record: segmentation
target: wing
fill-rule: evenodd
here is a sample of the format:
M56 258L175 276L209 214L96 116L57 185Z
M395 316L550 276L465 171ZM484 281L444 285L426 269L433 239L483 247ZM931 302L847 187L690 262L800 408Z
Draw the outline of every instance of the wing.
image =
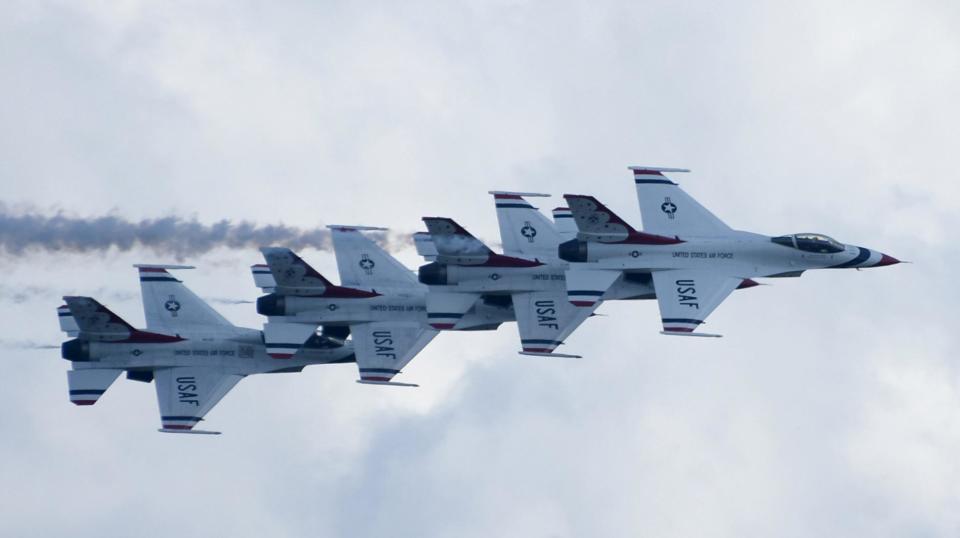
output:
M580 307L568 302L565 291L540 291L532 292L516 293L512 295L513 304L524 354L550 355L582 322L588 318L601 302L596 300L590 307ZM554 354L554 356L572 356L566 355Z
M662 319L664 334L720 336L693 332L726 297L744 281L744 279L700 270L666 270L653 272L652 276Z
M644 167L632 167L642 219L644 232L669 236L697 236L724 235L731 232L731 228L686 193L675 183L664 176L662 172L688 172L688 170L679 169Z
M213 367L190 366L159 369L155 371L155 380L163 432L189 432L244 376L224 373Z
M438 332L417 322L370 322L350 326L358 368L362 382L387 383L397 374L435 337Z
M412 288L420 286L415 274L360 231L368 228L337 226L329 226L331 232L341 284L345 286L359 286L368 288L389 287L399 287ZM372 230L383 230L376 228Z

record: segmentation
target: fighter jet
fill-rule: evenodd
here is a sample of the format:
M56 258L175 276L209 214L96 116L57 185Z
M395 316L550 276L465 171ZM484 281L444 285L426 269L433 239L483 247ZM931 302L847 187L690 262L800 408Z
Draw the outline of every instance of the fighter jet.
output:
M257 312L269 317L264 329L267 351L273 358L287 358L316 333L318 325L323 327L323 334L344 338L351 335L360 375L359 383L416 386L391 380L436 336L438 329L451 327L431 327L426 309L427 287L419 283L413 273L362 232L369 230L384 230L380 228L330 225L341 283L334 285L288 248L261 248L267 266L253 266L254 277L260 287L271 292L257 300ZM514 319L509 305L480 302L467 313L458 330L494 330L503 322ZM424 248L425 237L418 240L418 248Z
M644 231L637 231L592 196L565 195L578 229L578 237L559 246L559 256L573 264L567 274L568 299L574 304L589 309L623 273L652 280L662 317L662 335L719 336L695 331L718 305L735 289L756 285L752 277L798 277L805 271L813 269L861 268L886 266L900 263L898 259L874 250L841 243L824 234L800 233L773 237L732 229L666 177L664 173L689 171L684 169L632 166Z
M427 298L427 311L432 325L437 328L457 327L464 313L482 296L512 304L518 325L523 355L579 358L579 355L559 353L555 351L575 329L592 314L599 301L586 308L578 308L567 301L564 280L568 263L558 258L557 252L562 236L574 236L576 231L568 208L554 209L554 223L524 198L550 196L545 194L501 191L491 191L494 197L504 254L495 253L451 218L427 217L423 219L433 240L437 254L433 263L422 266L419 271L419 281L430 286L430 293ZM605 290L604 300L654 298L650 283L625 275Z
M161 432L219 434L193 429L233 386L246 375L265 373L299 372L307 365L354 362L352 346L317 335L287 362L279 362L267 356L260 331L233 325L169 273L167 269L189 269L193 267L173 265L136 265L139 270L144 311L147 325L146 330L136 329L93 298L80 296L65 296L66 305L58 308L61 330L76 338L62 344L62 357L73 363L68 375L70 401L77 405L94 405L124 370L128 379L144 382L155 381L162 425Z

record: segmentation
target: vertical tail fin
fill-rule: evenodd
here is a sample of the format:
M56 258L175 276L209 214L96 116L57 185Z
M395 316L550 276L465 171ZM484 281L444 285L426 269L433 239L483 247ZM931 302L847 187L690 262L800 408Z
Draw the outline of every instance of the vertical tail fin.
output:
M560 237L553 223L536 208L526 201L524 197L549 197L547 194L495 191L490 191L494 198L501 238L505 255L518 256L547 260L556 258Z
M439 254L439 261L446 263L469 265L483 264L495 255L485 244L476 238L452 219L439 217L425 217L422 219L433 239L434 244Z
M672 181L664 176L664 172L690 172L685 169L637 166L628 167L633 173L642 219L644 231L649 233L678 236L691 235L697 236L722 235L729 233L732 229L704 207Z
M319 296L329 297L356 298L375 297L378 293L360 289L335 285L325 278L290 249L278 247L262 247L262 252L276 284L275 292L280 295Z
M673 244L683 242L678 239L640 232L636 230L594 197L582 195L571 195L564 195L573 216L578 230L577 238L582 241L591 241L607 243L656 244Z
M277 291L286 294L322 295L327 289L333 287L332 283L324 277L290 249L279 247L265 247L260 249L275 281Z
M79 296L63 296L69 312L79 330L79 336L92 340L117 341L128 339L137 332L135 328L103 305L91 297Z
M420 285L412 272L361 231L368 230L386 230L379 228L352 226L328 226L331 230L333 243L342 285L374 288L379 287L419 287Z
M138 330L93 298L82 296L63 296L64 300L79 329L78 337L83 340L90 340L108 342L127 342L160 343L182 341L181 337Z
M176 278L169 273L167 269L192 269L192 266L135 264L138 269L142 295L143 306L148 329L175 334L183 334L200 330L235 328L230 322Z

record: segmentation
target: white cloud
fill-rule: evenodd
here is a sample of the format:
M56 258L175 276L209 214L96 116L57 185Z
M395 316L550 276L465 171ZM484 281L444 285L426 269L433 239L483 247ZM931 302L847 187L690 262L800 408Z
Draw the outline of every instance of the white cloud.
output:
M654 303L608 304L566 346L589 357L576 362L518 358L514 326L489 334L442 334L403 375L423 387L397 392L355 385L352 366L315 367L302 374L245 379L207 418L226 433L215 439L159 435L152 386L120 380L93 409L68 404L63 362L52 351L8 348L0 387L9 405L0 416L0 530L11 535L205 534L522 536L954 535L958 530L957 387L954 268L960 260L952 243L960 197L951 162L958 118L958 8L952 3L739 4L609 3L588 6L518 2L414 3L192 4L104 2L79 6L27 2L9 5L0 19L0 178L4 203L141 219L174 213L311 227L330 221L418 229L421 215L451 215L479 237L497 237L489 188L594 194L631 222L638 221L627 164L689 166L695 173L677 178L697 198L734 226L769 233L817 230L918 263L868 271L824 272L736 293L709 321L725 339L706 342L659 337ZM99 257L35 255L1 258L4 341L60 342L53 310L60 292L95 293L130 321L142 322L131 264L151 253L109 253ZM248 270L258 253L216 251L191 261L200 268L184 278L203 296L254 298ZM250 305L222 305L227 317L250 327L261 322ZM333 257L309 250L305 257L324 273L334 274ZM9 291L32 287L38 291L20 302ZM400 256L411 267L418 263L410 250Z

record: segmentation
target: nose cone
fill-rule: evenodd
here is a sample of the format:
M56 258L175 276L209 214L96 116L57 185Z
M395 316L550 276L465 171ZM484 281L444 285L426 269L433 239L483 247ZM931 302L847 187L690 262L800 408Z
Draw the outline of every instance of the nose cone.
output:
M876 267L892 265L900 263L900 260L886 254L882 254L880 261L873 265L873 267Z

